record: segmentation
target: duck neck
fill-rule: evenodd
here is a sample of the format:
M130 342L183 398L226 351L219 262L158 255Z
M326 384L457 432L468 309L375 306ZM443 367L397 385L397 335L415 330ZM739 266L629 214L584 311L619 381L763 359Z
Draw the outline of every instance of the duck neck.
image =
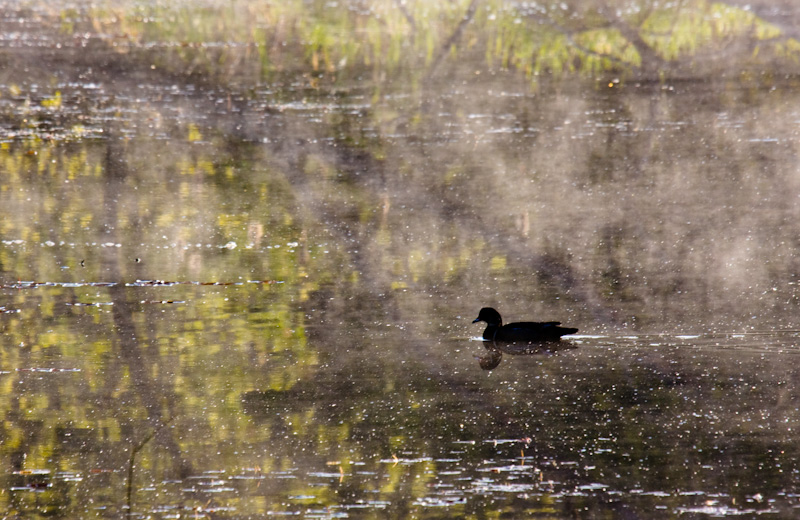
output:
M488 323L486 329L484 330L483 337L486 340L494 341L497 333L501 325L492 323Z

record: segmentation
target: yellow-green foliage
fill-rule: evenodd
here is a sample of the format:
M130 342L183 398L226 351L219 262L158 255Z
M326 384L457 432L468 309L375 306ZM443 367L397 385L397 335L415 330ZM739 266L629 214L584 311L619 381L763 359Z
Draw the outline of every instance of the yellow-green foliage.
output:
M633 70L643 66L640 50L622 34L636 33L654 53L669 62L706 50L724 47L737 38L752 38L769 43L769 49L780 56L795 52L776 26L766 23L751 12L719 2L692 0L664 6L652 5L612 19L601 6L587 2L571 9L559 4L530 6L497 0L475 3L465 0L443 2L375 0L360 3L289 0L284 2L228 2L198 6L188 2L160 3L119 2L112 7L100 4L90 8L88 25L94 30L123 41L120 50L155 44L164 50L153 65L170 68L183 67L224 78L234 70L261 78L286 71L305 72L335 81L357 78L369 71L375 78L385 74L404 74L412 83L428 73L428 69L441 54L453 65L476 51L483 53L488 67L512 68L530 77L548 73L559 75L576 73L594 75L611 70ZM84 31L75 13L63 13L62 32ZM59 103L56 97L42 102L51 108ZM626 24L628 32L618 30ZM318 78L309 82L317 86Z

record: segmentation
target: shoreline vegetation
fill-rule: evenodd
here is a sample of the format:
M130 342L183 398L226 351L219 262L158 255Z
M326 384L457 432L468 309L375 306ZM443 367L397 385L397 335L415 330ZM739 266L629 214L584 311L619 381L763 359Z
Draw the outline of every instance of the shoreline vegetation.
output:
M797 363L800 307L800 174L800 96L795 16L791 3L679 0L662 9L659 2L333 1L0 0L0 382L1 386L0 509L17 518L268 518L566 518L751 515L795 519L800 493L800 370ZM475 312L484 305L502 309L506 320L559 320L580 330L561 352L507 355L491 374L482 370Z
M788 75L797 74L800 49L796 29L781 16L781 3L693 0L669 4L599 0L587 2L510 2L502 0L463 0L444 2L381 0L346 2L313 1L257 2L169 2L107 1L58 9L33 0L26 5L42 23L57 23L65 45L85 46L104 45L120 54L139 53L156 69L224 84L254 85L286 77L301 77L312 87L368 81L377 89L384 81L402 79L406 86L424 86L427 82L471 75L513 73L537 88L544 81L567 81L571 78L603 79L601 83L626 81L660 82L698 76L757 77L780 69Z

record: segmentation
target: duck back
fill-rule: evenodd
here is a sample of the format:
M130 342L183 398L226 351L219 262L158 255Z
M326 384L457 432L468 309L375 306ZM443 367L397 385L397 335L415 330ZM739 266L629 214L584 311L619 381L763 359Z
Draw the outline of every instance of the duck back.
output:
M490 324L485 330L483 336L486 340L506 342L530 342L553 341L559 340L561 336L578 332L578 329L574 328L560 327L560 322L516 322L500 326Z

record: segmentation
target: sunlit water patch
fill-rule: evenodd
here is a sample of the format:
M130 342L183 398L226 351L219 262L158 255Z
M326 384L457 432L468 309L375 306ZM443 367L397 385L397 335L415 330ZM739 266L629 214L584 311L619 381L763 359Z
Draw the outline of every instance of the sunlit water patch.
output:
M325 63L322 47L292 55L286 46L308 44L299 33L313 26L319 46L349 35L301 15L313 2L287 3L278 28L261 22L244 33L253 46L205 33L202 22L228 30L254 12L239 3L224 12L152 8L146 16L120 5L94 19L83 6L61 3L24 15L0 15L9 73L0 83L1 128L0 325L2 333L2 508L22 516L398 518L501 517L795 516L800 485L796 255L796 157L793 83L761 90L758 81L776 82L776 74L674 83L667 75L650 84L611 80L549 84L541 72L513 80L515 64L487 66L480 37L468 45L476 55L424 81L403 65L396 84L378 55L349 86L346 60ZM561 320L582 330L549 351L507 348L492 369L474 359L490 353L471 321L472 312L491 303L523 319ZM302 65L316 53L317 68L289 77L280 69L282 54ZM509 6L542 17L547 6ZM445 50L461 60L460 41ZM176 38L147 32L175 28ZM746 34L752 33L754 12L747 12ZM244 63L250 76L230 75Z

